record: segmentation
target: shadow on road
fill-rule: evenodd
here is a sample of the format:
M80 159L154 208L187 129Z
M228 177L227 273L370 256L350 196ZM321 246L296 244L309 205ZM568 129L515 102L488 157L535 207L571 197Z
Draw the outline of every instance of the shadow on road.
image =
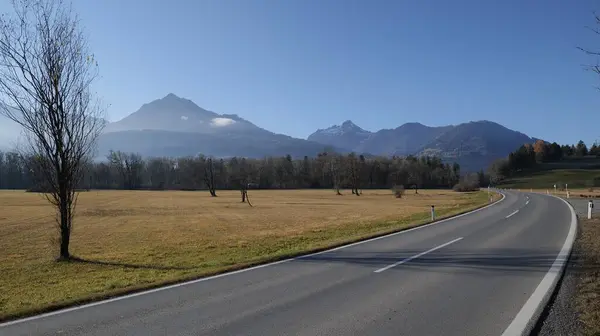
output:
M410 268L418 268L424 271L443 272L452 267L452 272L461 271L491 271L507 273L516 272L547 272L556 259L557 251L551 250L544 251L529 249L490 249L483 252L474 252L451 249L443 251L436 251L409 261L389 270L400 270ZM358 252L346 252L338 251L299 258L297 262L310 262L341 263L377 267L384 267L414 256L425 251L425 249L384 253ZM588 266L600 270L600 263Z

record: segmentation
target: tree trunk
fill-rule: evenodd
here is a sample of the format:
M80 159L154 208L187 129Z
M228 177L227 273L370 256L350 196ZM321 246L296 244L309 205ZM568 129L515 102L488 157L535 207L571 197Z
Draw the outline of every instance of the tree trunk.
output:
M217 197L216 190L215 180L214 175L214 168L212 159L208 159L207 161L208 165L208 175L205 169L205 177L209 190L211 196L213 197Z
M70 203L68 197L69 192L63 187L60 192L59 208L60 216L60 253L59 260L66 260L70 259L69 245L70 241L71 226Z
M241 202L244 202L242 203L246 202L246 194L245 190L241 190Z
M60 255L59 259L62 260L66 260L70 259L69 245L70 243L70 233L68 229L63 226L63 224L61 224L60 245Z
M340 191L339 185L337 183L334 187L335 191L336 191L336 195L342 195Z
M253 206L250 201L247 191L246 189L245 194L246 196L245 197L247 202L250 207L254 207Z

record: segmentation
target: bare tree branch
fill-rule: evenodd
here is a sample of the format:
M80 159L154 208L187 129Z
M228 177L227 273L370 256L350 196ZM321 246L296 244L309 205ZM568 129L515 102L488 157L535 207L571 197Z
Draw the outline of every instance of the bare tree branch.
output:
M42 0L13 0L14 16L4 15L0 18L0 112L23 127L26 133L28 142L24 150L32 159L28 161L31 170L42 185L49 201L57 207L57 220L60 231L60 258L70 259L69 242L77 196L76 189L82 178L85 164L93 153L97 139L105 123L100 105L94 98L89 86L97 76L97 64L88 48L87 42L79 26L79 21L70 6L64 5L62 1Z
M581 51L590 56L595 56L596 60L594 64L587 64L583 65L583 68L588 71L591 71L599 75L600 75L600 51L587 49L588 48L577 47L577 49ZM600 20L600 16L595 12L593 12L594 18L595 27L589 26L585 27L594 33L600 35ZM596 87L596 88L600 90L600 87Z

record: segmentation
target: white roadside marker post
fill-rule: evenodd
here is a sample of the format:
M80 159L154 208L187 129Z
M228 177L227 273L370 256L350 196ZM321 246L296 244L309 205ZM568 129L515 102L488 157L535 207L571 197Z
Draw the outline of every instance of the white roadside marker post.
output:
M434 221L435 221L435 209L434 205L431 205L431 220Z
M593 206L594 208L593 201L591 200L589 200L588 205L588 214L587 218L590 219L592 219L592 212Z

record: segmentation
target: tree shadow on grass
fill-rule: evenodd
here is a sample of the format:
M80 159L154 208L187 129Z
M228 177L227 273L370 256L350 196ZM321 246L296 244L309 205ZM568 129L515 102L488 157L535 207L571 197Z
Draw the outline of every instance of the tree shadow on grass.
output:
M139 264L125 263L105 261L100 260L88 259L74 256L68 261L87 264L106 266L110 266L127 268L136 269L161 270L165 271L178 270L189 270L196 269L196 267L184 267L170 266L166 266L151 264Z

